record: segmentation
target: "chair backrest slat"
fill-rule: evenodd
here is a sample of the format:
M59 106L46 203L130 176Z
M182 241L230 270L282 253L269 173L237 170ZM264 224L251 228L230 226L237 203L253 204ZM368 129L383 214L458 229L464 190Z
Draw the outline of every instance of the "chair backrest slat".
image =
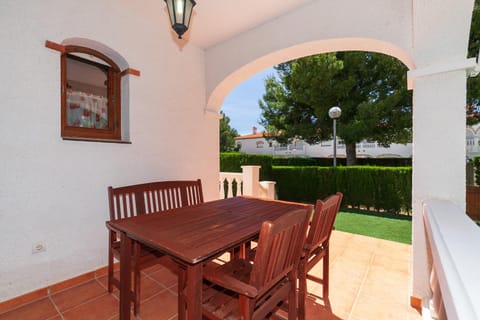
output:
M108 191L110 215L110 220L116 220L139 215L160 212L180 207L203 203L203 197L201 183L201 179L193 180L164 181L125 186L114 188L109 186Z
M327 245L332 231L335 219L340 207L343 196L339 191L336 194L329 197L324 201L320 200L317 200L313 217L308 234L305 246L308 250L314 250L319 247Z
M304 209L296 209L289 212L272 222L266 221L262 225L251 276L250 283L258 289L267 288L273 283L278 281L297 267L302 251L302 247L305 241L309 213L311 212L311 207Z

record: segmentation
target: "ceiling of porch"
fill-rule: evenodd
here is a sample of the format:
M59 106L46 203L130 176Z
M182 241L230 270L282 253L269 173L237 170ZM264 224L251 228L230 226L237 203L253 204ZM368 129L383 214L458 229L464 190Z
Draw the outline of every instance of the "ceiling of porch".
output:
M212 46L245 31L260 25L266 22L304 5L313 0L264 0L260 1L256 0L213 0L203 1L199 0L194 8L191 23L191 30L184 36L197 46L203 48L207 48Z

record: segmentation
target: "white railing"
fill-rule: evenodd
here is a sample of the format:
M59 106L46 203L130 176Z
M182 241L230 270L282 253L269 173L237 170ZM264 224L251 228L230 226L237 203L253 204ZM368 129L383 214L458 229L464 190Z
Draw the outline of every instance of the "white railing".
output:
M271 181L259 181L259 173L261 166L242 166L242 173L220 172L219 181L219 198L221 199L235 196L246 195L270 199L275 199L275 182ZM236 193L233 192L234 186L236 182Z
M423 213L426 233L430 250L431 262L430 268L431 274L430 280L432 295L422 314L424 319L475 320L480 319L480 252L479 247L480 241L480 229L459 207L448 201L431 200L424 203Z
M220 192L219 194L221 199L225 198L229 198L241 194L242 187L243 181L243 173L224 172L220 172L220 182L219 180L220 188ZM233 188L236 182L236 194L233 193Z

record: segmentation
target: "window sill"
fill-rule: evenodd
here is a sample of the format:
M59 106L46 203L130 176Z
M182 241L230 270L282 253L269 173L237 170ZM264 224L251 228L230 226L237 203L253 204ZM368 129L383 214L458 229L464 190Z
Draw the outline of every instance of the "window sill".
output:
M107 139L95 138L91 138L71 137L62 137L63 140L74 141L94 142L107 143L129 144L132 144L132 142L127 140L121 140Z

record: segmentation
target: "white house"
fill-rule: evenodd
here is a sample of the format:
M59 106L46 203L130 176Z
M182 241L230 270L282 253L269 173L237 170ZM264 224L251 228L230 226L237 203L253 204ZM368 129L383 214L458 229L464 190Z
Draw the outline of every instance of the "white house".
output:
M407 66L409 88L413 90L413 240L411 298L412 304L428 306L433 289L429 282L432 266L440 269L442 289L454 292L443 295L450 319L480 319L478 299L478 276L479 254L471 245L479 232L472 231L468 222L458 225L465 217L465 123L466 77L476 65L475 59L466 59L473 0L410 0L406 1L390 0L327 1L323 0L218 0L198 1L189 30L182 41L171 31L164 0L52 0L36 1L1 0L0 5L0 95L2 102L0 122L1 149L0 197L0 301L4 301L107 265L107 187L157 180L202 178L206 200L218 198L219 150L219 111L226 96L234 87L257 72L282 62L309 55L344 50L365 50L394 56ZM78 78L68 78L75 63L103 78L95 83L109 87L108 112L92 103L88 108L77 102L66 99ZM441 216L431 231L426 232L424 217ZM100 128L107 113L112 127ZM47 251L32 254L39 242ZM81 52L85 46L97 54ZM433 231L436 237L426 244Z
M273 140L265 139L265 132L257 132L257 128L254 126L251 134L235 137L236 144L240 146L240 151L251 154L265 154L277 156L296 157L305 157L328 158L333 157L333 140L328 141L324 141L318 144L311 145L301 140L297 140L288 144L281 144ZM358 158L412 158L412 144L392 144L387 148L383 147L376 142L363 141L356 144L356 152ZM340 139L337 143L337 158L346 158L345 144Z
M265 132L257 132L257 128L253 126L251 134L235 137L236 144L240 146L240 151L251 154L265 154L278 156L295 157L308 157L329 158L333 157L333 140L326 141L313 145L308 144L300 140L295 141L292 143L284 145L272 140L267 140L264 136ZM392 144L387 148L383 147L376 142L362 141L356 145L357 158L412 158L412 143L402 144ZM466 156L470 159L480 156L480 124L471 125L466 127ZM346 157L345 146L341 140L337 140L337 157L342 158Z

